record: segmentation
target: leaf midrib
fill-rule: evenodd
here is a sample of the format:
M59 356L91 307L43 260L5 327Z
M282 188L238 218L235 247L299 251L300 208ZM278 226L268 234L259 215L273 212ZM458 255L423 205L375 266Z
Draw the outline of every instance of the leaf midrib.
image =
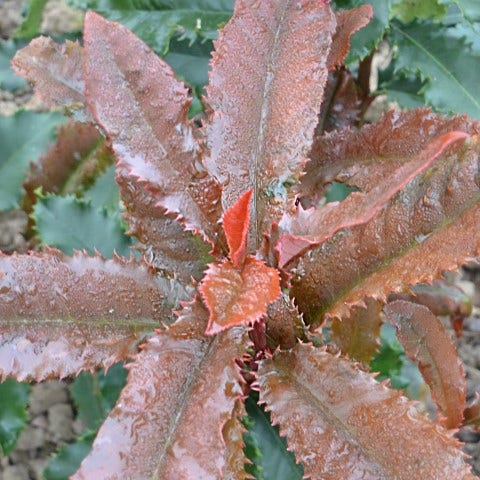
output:
M480 102L476 100L474 96L470 93L447 67L441 62L440 62L436 56L411 36L399 27L393 23L391 23L391 28L395 30L402 35L424 54L431 59L434 64L442 71L475 106L480 109Z

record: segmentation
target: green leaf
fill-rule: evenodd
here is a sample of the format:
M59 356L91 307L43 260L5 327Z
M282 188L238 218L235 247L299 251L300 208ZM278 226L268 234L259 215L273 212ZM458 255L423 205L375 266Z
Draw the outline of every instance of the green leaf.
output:
M29 398L30 385L18 382L13 379L8 379L0 385L0 454L8 455L15 445L20 432L24 427L28 418L26 409Z
M41 153L45 151L48 145L54 142L56 135L56 127L67 121L60 113L38 113L27 111L20 111L10 117L0 117L0 210L16 208L21 195L21 188L25 173L30 162L35 162Z
M76 472L85 456L89 453L96 433L90 432L81 437L74 443L68 445L63 448L52 458L47 467L43 472L43 478L46 480L68 480L69 477Z
M389 100L397 102L401 108L411 109L421 107L425 105L425 100L421 92L425 84L413 74L407 74L400 72L395 75L391 75L390 79L381 84L381 89L385 91Z
M406 23L410 22L416 19L424 19L431 18L435 20L440 20L445 16L447 9L445 5L441 5L439 0L394 0L391 11L391 15Z
M382 39L389 25L390 12L391 8L392 0L336 0L333 6L337 9L350 9L365 4L369 4L373 7L374 13L373 17L369 24L354 34L351 39L351 48L347 58L346 63L350 63L356 60L363 59L373 51Z
M75 380L72 386L72 395L78 410L78 415L88 429L97 430L113 407L122 389L126 383L127 371L123 366L123 363L117 363L111 367L106 373L102 370L94 375L87 372L82 372Z
M245 423L248 429L248 431L244 438L246 445L246 455L253 464L249 473L253 474L257 480L301 480L303 477L303 467L296 463L294 453L287 451L286 440L279 435L277 426L272 426L270 420L270 415L263 410L257 403L255 399L258 395L251 395L246 401L246 408L248 415L248 419Z
M40 34L40 29L42 20L43 12L47 2L47 0L30 0L28 5L27 10L26 16L24 20L16 30L14 36L18 38L25 38L30 39Z
M191 44L186 40L182 40L175 38L171 41L168 54L165 56L165 60L174 70L179 77L194 87L203 88L208 82L208 74L210 58L210 54L213 49L213 45L212 41L196 42Z
M476 118L480 118L480 99L478 95L478 67L480 60L480 52L473 49L469 43L452 35L449 29L431 22L417 22L407 25L402 25L393 21L391 25L394 40L399 48L395 63L395 72L402 71L417 73L422 81L427 81L422 92L428 104L441 111L465 113Z
M67 254L72 255L74 249L80 250L85 249L91 254L96 250L106 257L111 257L114 251L127 258L130 254L129 248L131 241L129 237L125 235L122 223L118 214L110 215L103 210L97 209L89 203L72 196L61 197L54 195L41 195L35 205L33 215L36 222L36 228L42 244L55 246Z
M158 54L163 55L167 53L172 36L178 34L192 42L198 38L203 39L212 39L216 37L216 31L228 21L232 13L233 7L232 0L128 0L67 0L72 6L83 9L96 11L106 18L121 23L131 30L155 50Z
M0 89L11 91L14 91L23 88L27 85L27 81L19 76L15 75L10 65L11 60L18 49L23 48L26 44L26 42L22 40L4 40L0 39Z
M92 206L98 209L105 208L107 211L112 213L119 212L119 202L120 200L118 186L115 181L115 165L111 165L100 175L96 179L94 184L85 192L84 197L86 200L90 200Z

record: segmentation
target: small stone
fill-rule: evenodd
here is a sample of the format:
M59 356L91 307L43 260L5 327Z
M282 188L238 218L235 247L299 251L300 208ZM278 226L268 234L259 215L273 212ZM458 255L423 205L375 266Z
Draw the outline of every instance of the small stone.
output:
M41 428L46 430L48 427L48 421L46 415L42 414L43 415L39 415L32 419L31 424L33 426L38 427L36 428Z
M49 424L48 429L51 434L51 437L54 442L60 442L64 441L67 442L76 438L72 428L73 418L73 412L71 406L68 404L56 404L49 408L48 415Z
M35 480L44 480L43 472L47 466L49 462L49 458L43 458L41 459L36 459L32 460L29 462L31 477Z
M45 431L44 429L34 427L28 424L20 434L16 446L16 450L25 451L29 451L33 449L41 448L44 444L46 440Z
M2 476L2 480L30 480L30 478L27 467L24 465L10 465L5 468Z
M30 400L30 414L33 416L46 412L53 404L66 403L68 400L68 394L66 385L58 381L50 381L35 385L32 389Z

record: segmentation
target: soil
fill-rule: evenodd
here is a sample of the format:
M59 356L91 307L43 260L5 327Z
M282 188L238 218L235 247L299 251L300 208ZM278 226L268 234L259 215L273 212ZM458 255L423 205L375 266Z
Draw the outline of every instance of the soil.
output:
M61 447L74 439L84 428L77 416L70 394L68 381L47 381L33 386L29 406L29 423L21 434L15 449L8 457L0 457L0 480L40 480L44 469L51 455ZM463 277L461 285L472 297L476 305L472 316L465 320L465 330L463 338L455 339L458 351L464 363L467 379L467 400L471 401L480 389L480 278L479 270L471 269ZM28 221L22 211L11 212L0 212L0 249L6 252L17 251L24 252L29 247L23 236ZM43 30L57 33L71 30L73 25L78 25L81 16L67 7L62 0L49 0ZM0 0L0 37L9 38L21 19L20 13L24 3L20 0ZM11 115L20 105L30 107L38 105L32 98L31 88L14 94L0 90L0 115ZM480 433L464 427L455 435L465 444L463 449L468 454L475 473L480 476Z

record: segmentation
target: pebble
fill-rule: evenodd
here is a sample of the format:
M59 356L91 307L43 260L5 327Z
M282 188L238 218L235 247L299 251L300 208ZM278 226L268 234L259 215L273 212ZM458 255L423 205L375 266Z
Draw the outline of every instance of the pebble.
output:
M67 403L69 398L66 385L59 381L53 381L49 382L45 382L35 385L32 389L30 400L30 415L35 416L44 413L53 405L60 403Z

